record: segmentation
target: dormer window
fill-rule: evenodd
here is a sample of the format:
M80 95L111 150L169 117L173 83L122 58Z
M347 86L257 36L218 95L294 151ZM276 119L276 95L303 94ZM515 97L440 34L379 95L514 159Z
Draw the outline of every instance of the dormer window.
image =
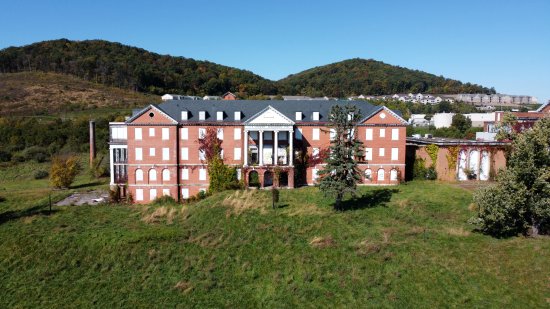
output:
M188 120L188 111L182 111L181 114L181 120Z
M241 113L240 111L236 111L235 113L234 111L234 120L236 121L240 121L241 119Z
M223 113L224 115L223 111L218 111L217 114L217 121L223 121L224 116Z
M296 112L295 115L295 120L300 121L304 118L303 117L302 112Z
M204 121L206 118L206 111L199 111L199 120Z
M313 112L312 119L314 121L319 121L319 112Z

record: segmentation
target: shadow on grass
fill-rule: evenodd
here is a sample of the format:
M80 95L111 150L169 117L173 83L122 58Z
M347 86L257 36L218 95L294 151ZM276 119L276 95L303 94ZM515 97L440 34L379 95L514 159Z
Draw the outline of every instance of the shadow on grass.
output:
M93 181L95 182L90 182L77 185L69 187L71 188L69 189L77 189L89 187L97 186L102 184L102 182L98 181Z
M55 213L59 210L54 209L50 210L43 205L38 205L26 209L14 211L7 211L0 214L0 225L13 220L17 220L26 217L37 215L42 215L47 216Z
M362 195L358 197L343 201L340 206L340 210L343 211L356 210L360 209L371 208L381 206L385 206L386 203L390 201L392 195L400 191L397 189L382 188L384 189L377 189L367 192Z

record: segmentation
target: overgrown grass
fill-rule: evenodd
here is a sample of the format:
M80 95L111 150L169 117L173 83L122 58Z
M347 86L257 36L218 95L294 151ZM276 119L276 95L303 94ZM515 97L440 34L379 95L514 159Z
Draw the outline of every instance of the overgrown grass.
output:
M428 182L414 182L391 188L360 188L363 196L346 204L348 211L334 212L329 201L315 187L281 191L278 209L271 209L270 191L228 192L214 195L197 203L183 206L167 203L151 206L92 206L56 207L53 214L39 213L10 218L0 222L0 283L0 307L319 307L544 307L549 305L550 243L548 238L524 238L496 239L473 232L466 222L471 214L471 192L447 184ZM32 206L41 195L42 180L29 180L26 196L6 190L0 194L7 198L0 209L0 218L8 211ZM16 181L0 185L12 189L18 186Z

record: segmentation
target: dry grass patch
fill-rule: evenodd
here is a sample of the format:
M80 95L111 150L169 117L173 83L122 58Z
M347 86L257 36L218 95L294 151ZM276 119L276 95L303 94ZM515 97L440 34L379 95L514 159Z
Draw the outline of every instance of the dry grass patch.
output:
M223 200L222 205L229 207L227 214L227 216L234 214L239 215L245 211L250 210L258 210L264 215L267 211L267 207L270 201L268 197L257 190L240 190L236 191L228 196Z
M478 211L479 209L477 205L478 204L472 203L471 202L468 206L468 210L473 211Z
M382 245L380 244L367 239L362 241L358 244L357 244L355 248L357 253L362 256L367 256L371 254L380 252L382 248Z
M322 237L316 236L311 240L309 244L313 247L317 248L321 248L332 247L336 244L332 236Z
M193 287L191 283L184 281L179 281L174 287L174 289L178 290L183 293L187 293L186 294L193 290Z
M447 228L447 233L450 235L454 236L458 236L465 237L470 235L471 234L470 231L464 230L463 226L459 228Z
M223 234L219 234L219 235L213 232L207 232L194 237L192 237L188 239L189 242L197 245L204 248L216 248L223 244L224 242L224 236Z

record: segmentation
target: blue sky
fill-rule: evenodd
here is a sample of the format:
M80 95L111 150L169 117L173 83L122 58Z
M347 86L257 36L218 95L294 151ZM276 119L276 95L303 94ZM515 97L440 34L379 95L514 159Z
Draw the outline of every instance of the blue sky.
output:
M78 40L91 39L103 39L139 47L155 52L210 61L249 70L267 78L276 80L305 69L355 57L370 58L447 77L494 87L501 93L534 95L544 102L550 98L550 0L499 1L430 1L426 0L404 1L323 1L280 0L276 1L223 1L219 0L187 1L74 1L59 0L55 1L0 0L0 48L24 45L38 41L62 38Z

